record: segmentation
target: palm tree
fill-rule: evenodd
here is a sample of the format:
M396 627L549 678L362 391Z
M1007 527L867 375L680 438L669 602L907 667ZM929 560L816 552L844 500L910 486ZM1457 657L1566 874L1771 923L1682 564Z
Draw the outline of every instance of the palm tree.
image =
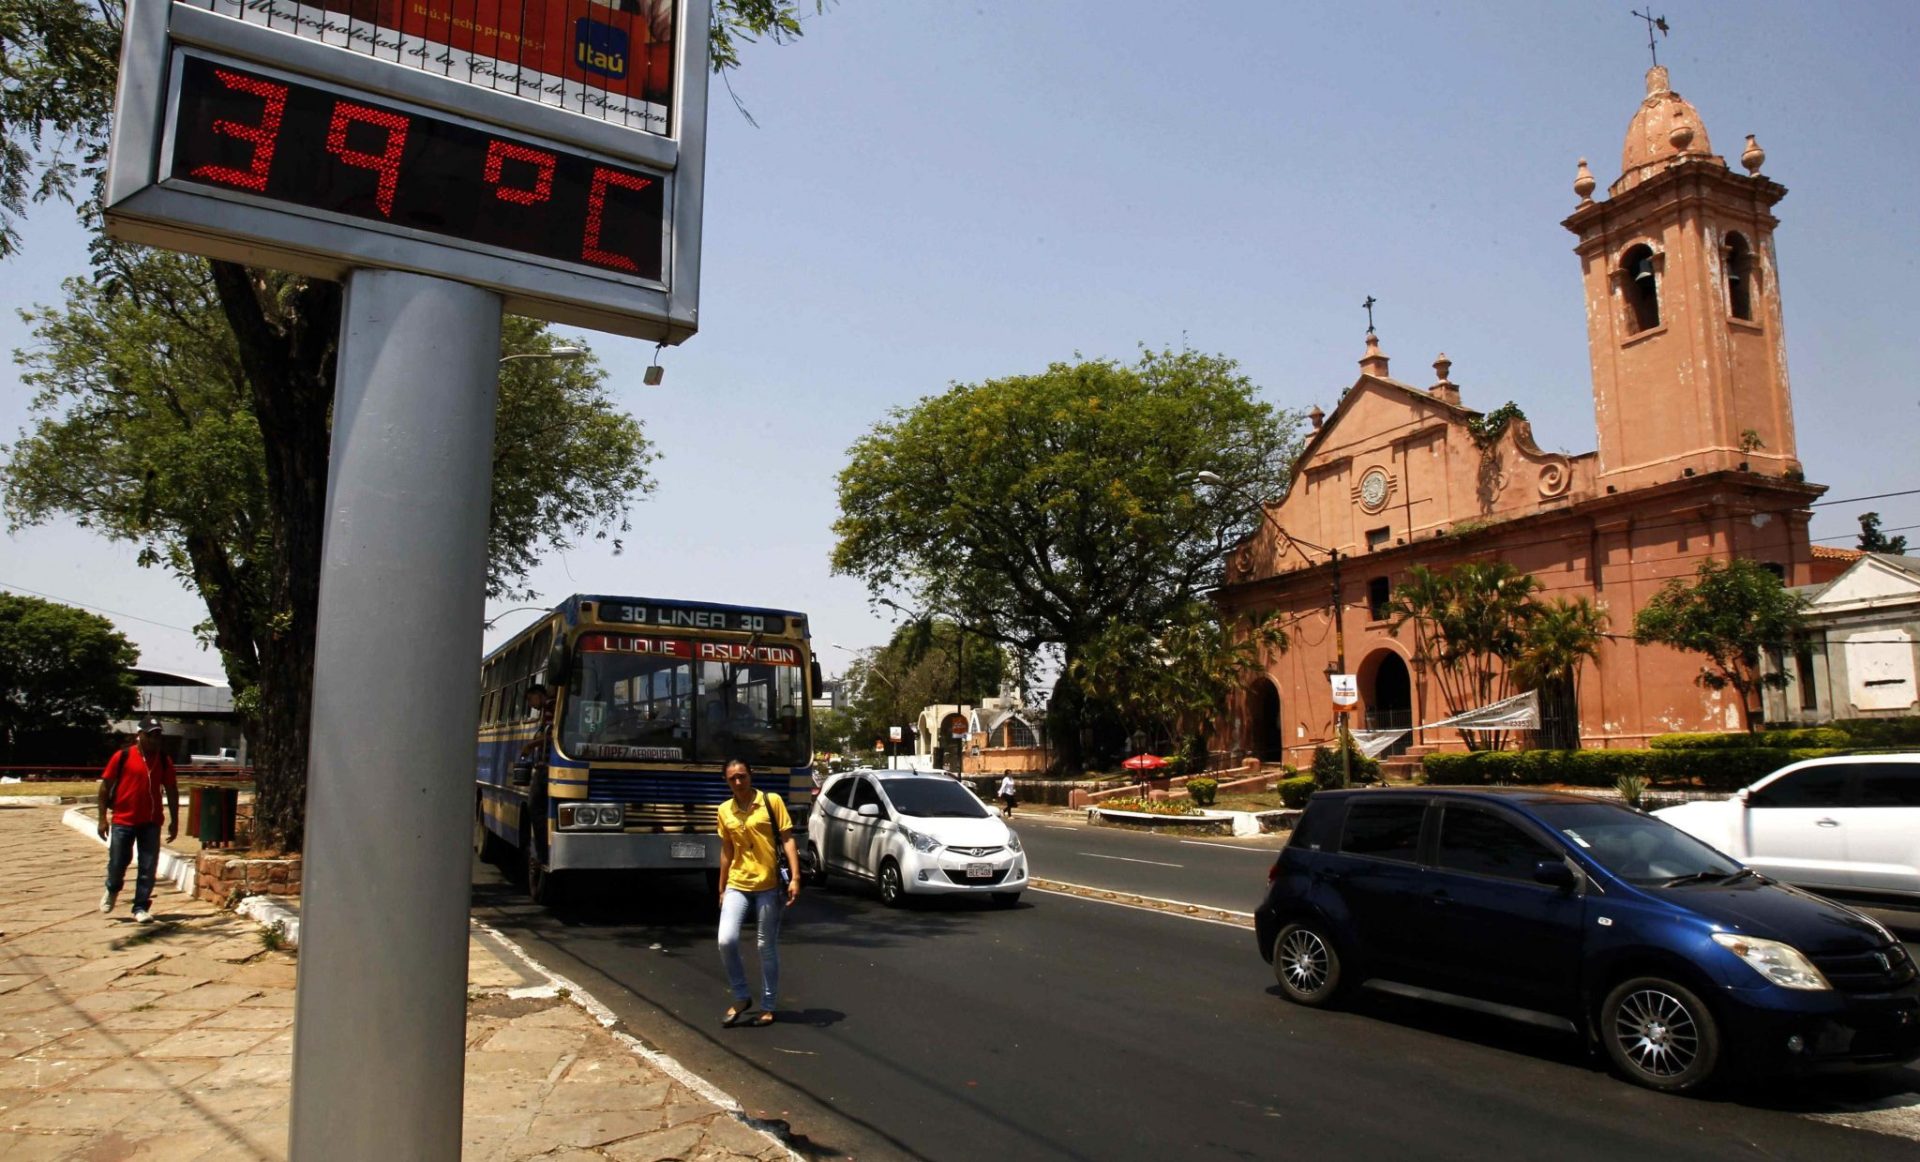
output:
M1606 634L1609 614L1584 596L1567 601L1553 600L1539 606L1528 624L1525 648L1514 668L1514 678L1524 687L1541 691L1543 723L1539 742L1552 749L1577 749L1579 745L1579 678L1584 662L1597 659L1599 646Z
M1536 578L1503 561L1469 561L1438 572L1419 566L1410 568L1407 581L1397 587L1388 605L1394 632L1412 623L1416 656L1428 659L1450 713L1456 714L1510 695L1513 665L1523 653L1528 626L1539 606L1533 595L1541 588ZM1463 736L1471 749L1500 749L1505 736L1475 732Z

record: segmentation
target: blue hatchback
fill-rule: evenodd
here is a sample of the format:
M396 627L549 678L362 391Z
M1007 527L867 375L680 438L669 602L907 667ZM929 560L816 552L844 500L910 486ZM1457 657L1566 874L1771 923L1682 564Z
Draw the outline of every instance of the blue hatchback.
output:
M1671 1093L1695 1088L1735 1061L1765 1072L1899 1065L1920 1057L1920 982L1905 947L1867 916L1764 877L1664 822L1616 803L1576 795L1526 790L1417 788L1316 793L1269 876L1270 891L1255 915L1258 945L1286 996L1305 1005L1325 1005L1356 984L1583 1034L1631 1081Z

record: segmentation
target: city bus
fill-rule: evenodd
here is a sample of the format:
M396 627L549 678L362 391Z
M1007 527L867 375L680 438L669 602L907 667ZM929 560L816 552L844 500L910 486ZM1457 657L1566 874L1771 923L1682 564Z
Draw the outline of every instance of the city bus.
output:
M482 659L473 846L482 859L519 869L535 902L549 903L564 886L593 872L638 869L705 871L712 881L719 866L717 807L730 796L722 771L736 757L752 764L757 788L783 794L802 829L814 790L809 712L822 675L810 647L807 617L794 611L653 598L573 595Z

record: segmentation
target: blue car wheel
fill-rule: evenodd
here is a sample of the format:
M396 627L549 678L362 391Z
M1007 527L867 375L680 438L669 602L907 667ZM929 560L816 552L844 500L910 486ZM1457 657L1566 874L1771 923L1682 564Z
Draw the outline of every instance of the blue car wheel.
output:
M1601 1009L1601 1035L1610 1058L1629 1081L1655 1090L1675 1093L1693 1089L1707 1081L1718 1068L1721 1048L1717 1024L1705 1003L1689 989L1663 978L1643 977L1626 980L1610 991Z

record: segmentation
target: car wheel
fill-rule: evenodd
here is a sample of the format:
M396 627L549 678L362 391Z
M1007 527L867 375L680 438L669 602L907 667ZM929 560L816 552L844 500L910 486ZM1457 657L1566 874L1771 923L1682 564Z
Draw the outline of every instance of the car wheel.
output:
M879 876L879 890L881 901L889 907L901 907L907 902L906 889L899 866L893 859L889 858L881 866Z
M1021 893L1017 892L1001 892L993 894L992 898L996 905L1003 908L1011 908L1018 903Z
M1680 1092L1695 1088L1709 1079L1718 1067L1721 1047L1716 1021L1705 1003L1689 989L1665 978L1643 977L1623 981L1608 994L1601 1008L1601 1036L1610 1059L1629 1081L1661 1092Z
M1296 922L1283 928L1275 940L1273 962L1277 982L1288 999L1304 1005L1319 1007L1329 1004L1340 991L1342 968L1339 954L1332 942L1317 925Z
M812 842L808 842L805 849L801 854L801 874L803 883L810 887L820 887L825 885L828 877L824 862L817 848Z

